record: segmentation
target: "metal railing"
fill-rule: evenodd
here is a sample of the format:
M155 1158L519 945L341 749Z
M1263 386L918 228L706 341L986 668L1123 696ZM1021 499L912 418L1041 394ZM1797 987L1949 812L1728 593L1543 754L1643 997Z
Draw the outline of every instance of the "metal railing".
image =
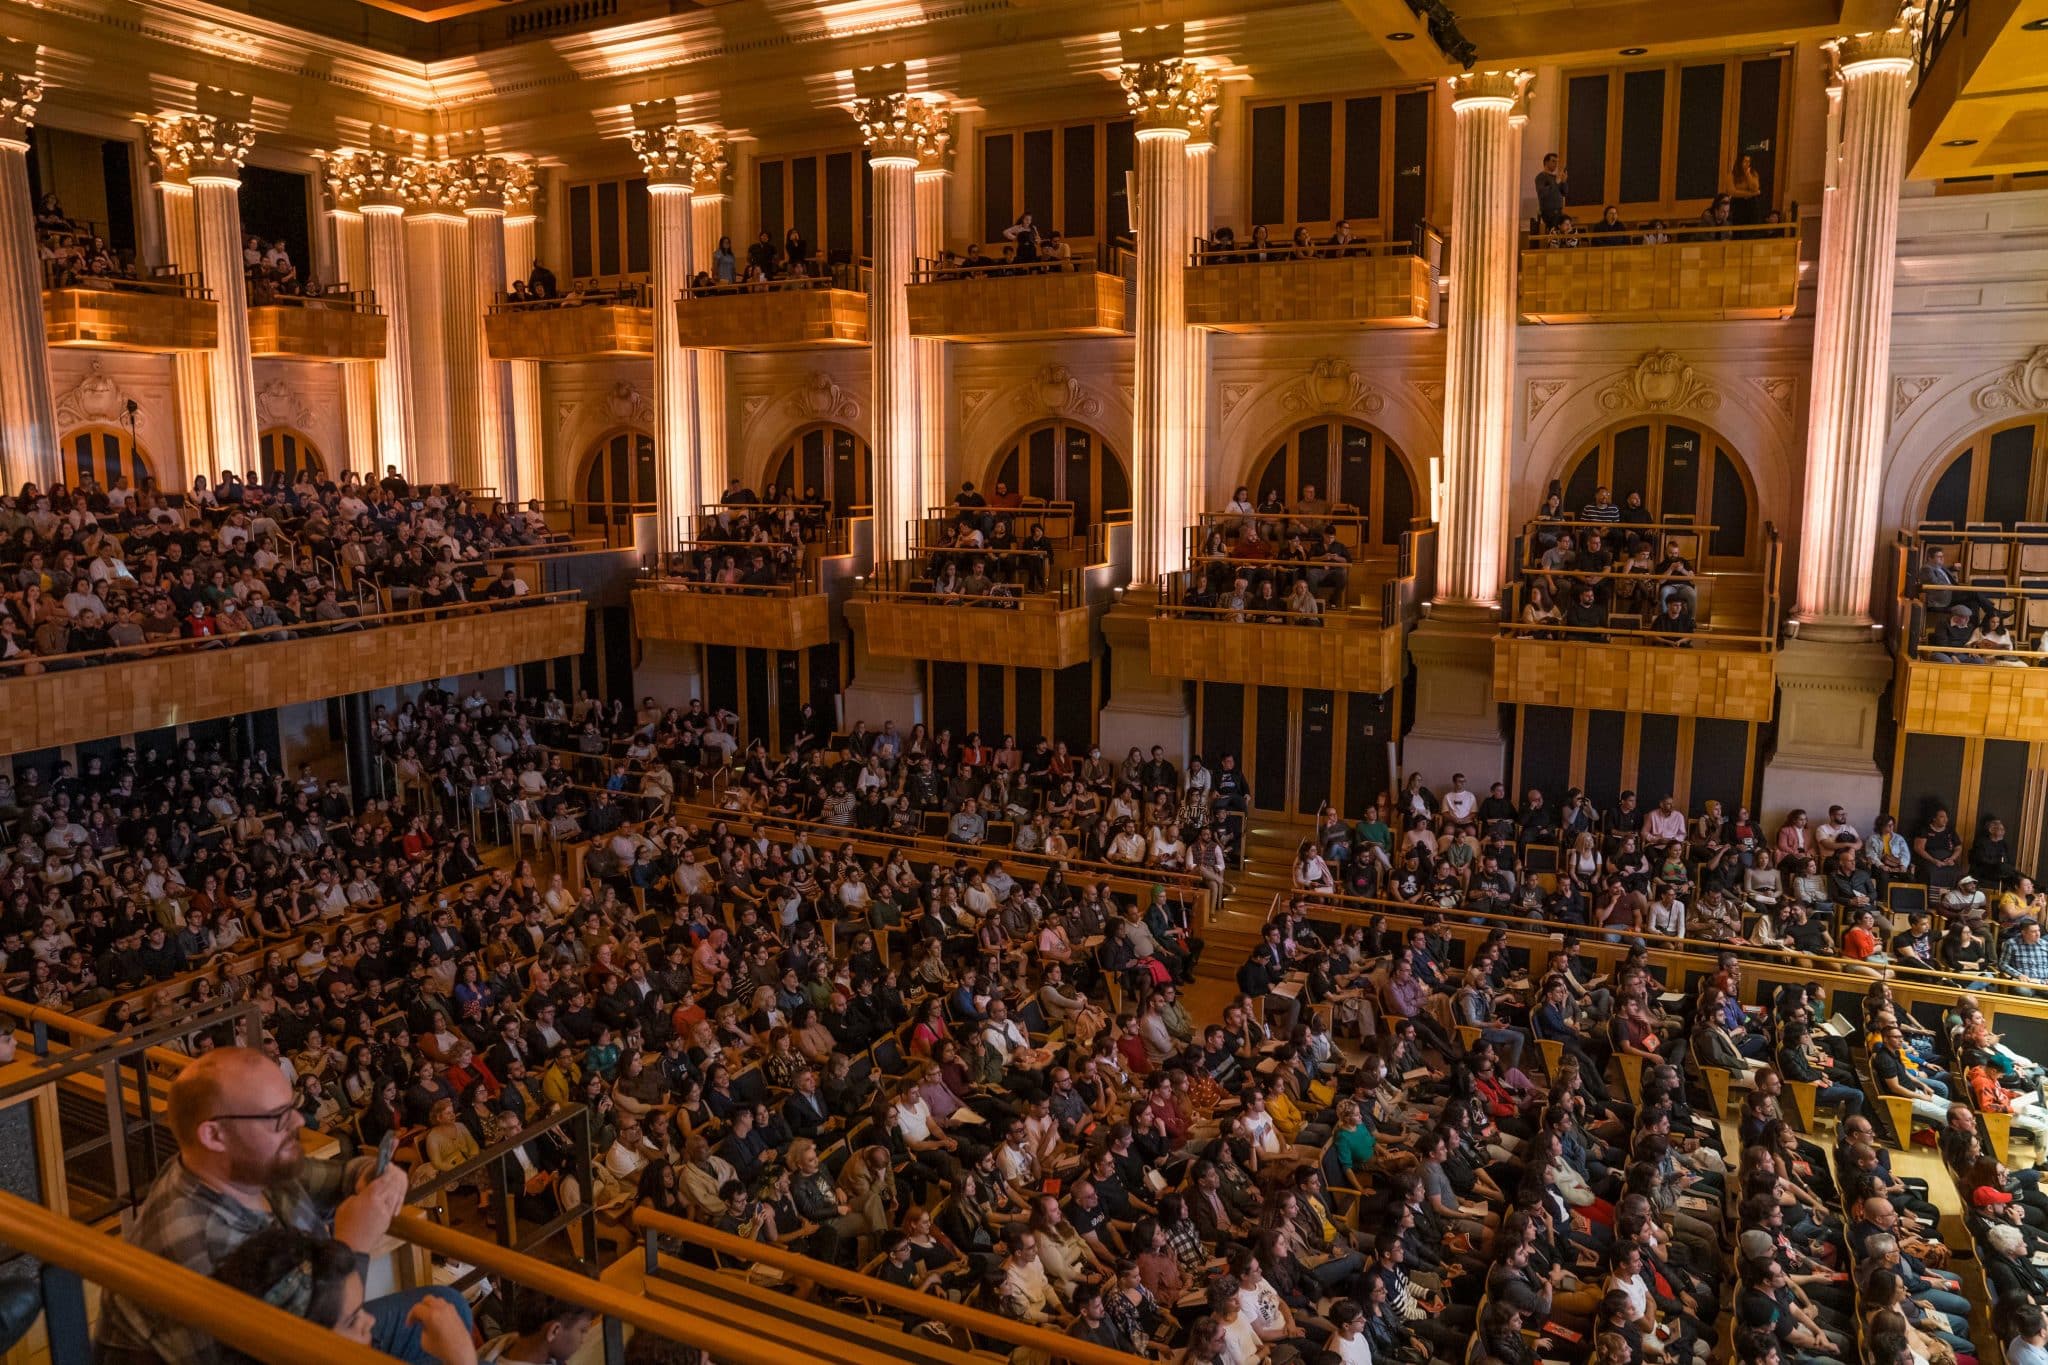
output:
M1064 610L1086 605L1084 568L1055 569L1052 555L1043 551L974 549L916 544L907 547L907 558L879 565L865 583L870 597L879 600L907 600L926 604L1011 609L1028 606ZM949 562L958 566L960 580L965 581L976 558L1022 581L993 582L988 589L940 588L942 566Z
M1773 524L1764 526L1761 569L1672 573L1577 569L1568 565L1550 570L1528 559L1528 548L1517 541L1518 577L1504 586L1500 632L1511 637L1687 646L1697 642L1711 647L1775 652L1778 645L1783 546ZM1743 589L1753 584L1761 586L1755 620L1720 626L1709 623L1704 609L1716 594ZM1575 595L1583 586L1593 586L1609 616L1603 624L1567 625L1559 593L1567 588ZM1679 619L1689 621L1689 628L1658 627L1667 598L1666 587L1684 587L1686 608ZM1524 619L1534 589L1544 589L1557 619ZM1612 612L1610 595L1617 586L1644 603L1640 611ZM1639 531L1680 530L1669 524L1628 528ZM1538 525L1571 525L1579 523L1531 523L1528 540ZM1711 528L1685 527L1685 534ZM1590 523L1613 530L1614 523Z
M942 258L918 257L913 263L912 283L940 283L979 279L1040 276L1089 272L1127 277L1135 271L1135 253L1129 245L1112 240L1093 242L1086 239L1064 239L1070 253L1064 257L1039 257L1028 261L1006 260L959 258L949 252Z
M1352 239L1340 242L1333 238L1255 242L1219 246L1212 240L1199 238L1194 241L1189 260L1193 266L1218 266L1387 257L1427 256L1421 240L1427 225L1418 225L1417 235L1407 239L1368 240Z
M1962 541L1969 550L2009 541L2017 552L2033 546L2048 555L2048 539L2032 540L2005 533L1901 532L1892 548L1893 612L1887 626L1888 644L1912 658L1935 663L2036 667L2048 664L2048 573L2037 576L2025 571L2039 566L2015 556L2010 573L1958 572L1953 583L1929 583L1921 578L1927 549ZM1967 610L1966 635L1953 642L1934 637L1958 606ZM2011 646L1983 642L1981 628L1993 613L2003 620Z
M62 262L50 261L44 265L44 288L92 290L211 301L214 296L197 272L181 271L171 266L153 268L147 277L87 273L65 266Z
M682 298L694 300L742 295L820 289L833 289L865 293L869 286L870 265L865 261L857 262L834 262L801 275L782 275L769 278L729 283L693 283L683 290Z
M1656 219L1648 223L1584 224L1566 216L1570 227L1525 229L1519 242L1523 251L1603 247L1679 245L1707 241L1801 238L1800 224L1796 220L1748 225L1727 224L1671 223Z
M1024 533L1034 524L1042 526L1048 538L1060 546L1069 546L1086 531L1079 525L1076 505L1070 501L1051 501L1034 498L1019 498L1013 506L977 506L954 503L928 508L922 523L913 533L923 538L936 539L946 526L971 522L991 531L997 522L1006 522L1012 534ZM1105 513L1099 520L1108 520L1111 514Z
M557 296L538 298L500 293L490 309L492 313L511 313L591 306L652 307L654 302L650 283L645 275L623 275L586 278L572 281L567 292Z
M766 545L753 542L685 541L668 548L665 557L665 570L654 577L656 586L668 589L739 597L796 596L818 593L817 573L803 554L779 564L773 551L791 548L784 544ZM768 583L721 581L714 575L730 569L737 574L749 571L755 556L762 556L774 578Z
M306 309L328 310L379 315L383 312L369 289L351 289L346 283L323 287L318 294L275 294L258 303L252 300L251 306L277 306Z

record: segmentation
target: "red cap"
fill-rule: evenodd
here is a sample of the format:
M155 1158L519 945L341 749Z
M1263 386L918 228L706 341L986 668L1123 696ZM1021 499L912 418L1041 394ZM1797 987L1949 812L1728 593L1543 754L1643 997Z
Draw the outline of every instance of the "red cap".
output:
M1980 1208L2004 1205L2013 1202L2013 1197L1991 1185L1977 1187L1971 1197L1973 1205Z

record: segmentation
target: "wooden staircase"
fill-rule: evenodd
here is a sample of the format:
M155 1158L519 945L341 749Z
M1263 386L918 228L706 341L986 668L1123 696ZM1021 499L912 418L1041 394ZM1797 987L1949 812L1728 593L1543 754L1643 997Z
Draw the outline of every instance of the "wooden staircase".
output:
M1294 856L1301 840L1312 835L1313 822L1289 817L1252 813L1244 828L1244 865L1227 875L1232 891L1213 918L1201 974L1230 976L1247 957L1270 911L1274 896L1291 891Z

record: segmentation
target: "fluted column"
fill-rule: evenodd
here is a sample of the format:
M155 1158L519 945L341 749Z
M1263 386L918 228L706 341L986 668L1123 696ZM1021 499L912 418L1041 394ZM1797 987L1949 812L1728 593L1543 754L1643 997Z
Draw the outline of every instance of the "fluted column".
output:
M916 380L920 459L923 474L920 498L925 508L945 505L950 499L950 484L945 457L948 431L949 353L945 340L938 338L914 338L912 343ZM945 208L950 191L950 169L944 165L921 166L915 176L916 220L916 258L938 260L946 248Z
M30 52L22 70L0 69L0 473L6 493L19 493L24 482L46 487L59 475L58 435L47 356L47 336L33 206L27 171L29 133L42 92Z
M326 180L332 204L338 213L360 213L363 233L363 272L353 283L369 288L387 318L385 357L375 363L376 455L362 464L373 477L393 467L408 479L420 479L414 436L414 394L411 365L413 299L409 289L406 231L403 216L407 199L404 157L388 150L335 152L327 157Z
M1187 440L1188 505L1196 514L1212 508L1208 487L1207 424L1208 367L1208 333L1200 328L1185 327L1184 341L1187 358L1185 404ZM1206 236L1209 229L1210 175L1215 153L1214 139L1204 129L1192 133L1186 149L1185 197L1187 205L1186 237Z
M688 353L694 374L697 427L697 449L700 489L713 498L722 492L728 480L725 355L719 350L695 350ZM728 233L726 211L730 200L724 189L722 174L699 174L691 198L691 274L710 273L718 241Z
M869 327L873 414L872 473L875 559L878 564L905 558L914 523L922 516L927 482L918 402L917 363L908 321L907 290L917 246L917 173L921 162L941 159L950 140L949 119L943 107L903 93L887 93L857 100L854 113L870 151L873 193Z
M411 333L410 380L413 387L414 473L410 476L419 482L444 483L455 479L457 442L465 433L465 418L459 415L452 382L449 314L458 299L467 304L469 292L462 284L468 273L459 183L452 163L410 157L405 163L407 282L412 307L409 320Z
M490 359L482 321L507 286L506 218L515 180L530 180L530 169L500 157L472 157L465 165L465 215L468 221L469 269L469 306L455 309L467 315L470 333L467 352L474 370L476 453L474 472L465 480L471 487L493 486L503 499L515 498L519 472L511 441L511 375L508 363Z
M1136 202L1133 209L1138 258L1135 334L1135 422L1133 444L1131 580L1134 587L1154 587L1165 574L1184 568L1186 529L1193 519L1187 418L1188 362L1183 283L1190 240L1187 191L1187 151L1194 129L1205 128L1216 107L1214 79L1183 58L1126 63L1121 77L1136 124Z
M693 220L692 197L700 166L715 163L722 172L723 145L692 127L671 123L656 123L634 130L631 143L647 174L650 199L651 278L654 306L653 362L657 457L658 534L664 547L694 535L694 518L706 496L698 450L696 368L680 343L678 306L691 277ZM657 117L673 108L663 106L652 111Z
M346 467L375 476L378 472L376 446L377 428L376 362L355 361L342 363L345 429L350 450ZM354 290L367 290L371 288L364 216L360 212L329 209L334 228L339 282Z
M509 428L513 462L512 495L522 502L547 496L544 474L544 429L542 424L539 362L532 361L507 362L510 386ZM512 277L524 278L526 267L536 256L536 226L530 191L525 205L510 205L505 222L505 276L499 287L509 289Z
M181 466L187 476L210 469L209 452L213 445L210 400L210 355L202 351L177 351L172 354L175 421L177 425ZM182 271L198 270L199 251L194 196L181 167L166 166L159 160L158 192L167 262Z
M1896 240L1916 37L1915 30L1903 28L1839 39L1831 47L1840 69L1839 160L1835 183L1825 194L1815 320L1802 540L1796 604L1802 639L1868 640L1874 629L1871 610L1879 493L1886 433Z
M1508 416L1514 354L1513 266L1516 199L1511 114L1529 78L1527 72L1473 72L1453 78L1453 227L1450 244L1443 457L1444 517L1439 532L1437 604L1493 610L1499 600L1509 438Z

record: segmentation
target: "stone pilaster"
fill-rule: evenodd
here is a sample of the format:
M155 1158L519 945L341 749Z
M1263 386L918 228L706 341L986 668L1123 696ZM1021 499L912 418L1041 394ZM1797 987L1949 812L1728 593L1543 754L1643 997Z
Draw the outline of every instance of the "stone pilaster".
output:
M1221 502L1212 504L1208 480L1209 458L1207 453L1208 333L1201 328L1184 328L1187 382L1185 400L1187 442L1188 504L1196 513L1215 509ZM1212 135L1192 134L1186 149L1185 199L1187 204L1186 235L1191 239L1208 233L1210 209L1210 178L1216 150Z
M387 318L385 357L374 363L376 457L362 462L365 472L375 477L391 467L409 479L423 478L416 459L414 428L414 394L411 370L413 300L410 293L406 233L403 217L407 201L404 157L391 151L344 151L329 154L326 161L326 181L331 210L343 218L356 213L362 220L363 249L361 274L349 283L369 289Z
M457 447L473 444L467 400L456 395L451 357L450 314L457 299L467 303L468 256L459 177L453 162L409 157L404 164L406 212L407 289L410 295L410 381L413 387L414 481L443 484L457 479Z
M179 351L172 353L174 408L179 440L180 467L187 476L182 482L189 485L190 474L210 469L209 452L213 446L210 395L211 355L200 351ZM181 165L168 167L158 161L156 183L167 262L181 271L198 271L199 249L194 196Z
M530 178L530 168L501 157L476 156L464 162L464 212L467 224L469 306L454 309L466 317L468 335L463 349L474 372L475 466L465 481L471 487L493 487L503 499L515 497L517 465L511 442L511 375L508 363L490 359L482 321L506 287L507 275L505 222L514 178Z
M701 487L709 497L721 494L728 480L725 353L712 350L690 351L696 397L698 467ZM729 234L726 214L731 201L725 190L724 177L707 166L694 184L691 200L692 232L691 274L709 273L719 240Z
M925 507L943 506L951 499L951 483L944 458L948 443L947 398L951 388L948 344L942 338L914 338L912 344L916 378L920 460L923 473L921 500ZM915 177L917 259L939 260L946 249L946 203L951 190L949 165L920 165Z
M41 272L27 167L29 135L43 91L36 69L34 48L17 55L11 42L0 48L0 155L0 476L8 493L18 493L26 482L46 487L59 477L58 433L48 361Z

